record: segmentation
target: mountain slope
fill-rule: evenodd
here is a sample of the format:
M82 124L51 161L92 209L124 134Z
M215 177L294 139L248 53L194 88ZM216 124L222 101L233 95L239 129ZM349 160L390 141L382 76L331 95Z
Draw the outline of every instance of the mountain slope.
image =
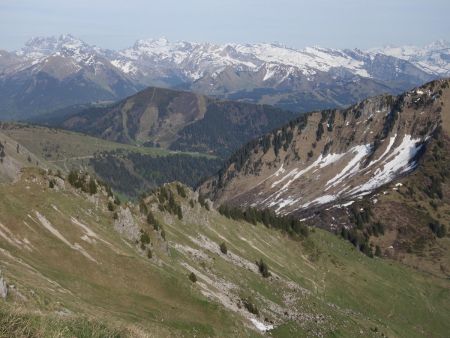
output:
M53 123L51 119L47 123L68 129L82 132L106 139L124 143L146 145L156 145L174 150L205 152L211 153L223 157L227 156L245 142L286 122L296 115L292 113L268 106L217 100L193 93L150 87L113 105L103 108L97 108L87 109L67 117L62 121L57 119Z
M11 123L0 123L0 151L3 161L0 167L0 181L9 181L17 179L20 169L38 163L41 168L57 170L63 173L67 173L71 170L86 170L96 175L109 185L116 191L133 198L162 184L176 180L193 187L206 177L210 176L220 168L222 161L215 157L202 154L169 151L161 148L140 147L108 141L69 131L30 125Z
M269 208L283 215L292 215L306 220L309 224L335 231L360 228L353 235L343 234L346 238L354 239L354 245L371 255L374 250L367 247L370 238L378 236L386 229L391 237L386 234L381 241L384 253L414 262L419 254L428 262L421 264L423 269L447 276L448 270L440 260L448 261L449 253L446 239L436 239L436 233L450 225L446 211L449 204L447 198L448 154L445 150L449 135L450 96L449 79L432 82L396 97L384 96L368 99L345 110L332 110L310 113L269 134L251 142L234 154L218 175L204 183L200 188L201 193L211 197L217 205L224 204L244 207ZM401 210L402 220L390 216L395 215ZM397 206L392 213L393 200Z
M344 241L329 233L318 229L305 238L293 237L262 225L227 219L214 210L207 210L205 202L197 201L198 195L178 184L167 185L144 198L140 205L114 205L103 187L97 185L97 192L91 195L71 186L68 181L35 169L25 169L19 181L11 185L0 185L0 250L0 267L6 298L0 300L1 313L20 306L25 311L62 321L85 317L122 330L121 336L137 337L155 334L159 337L174 336L226 336L235 337L262 336L267 329L273 337L296 337L305 335L377 337L381 334L393 337L445 336L448 331L448 283L442 279L427 276L393 262L365 257ZM269 268L270 276L264 279L254 261L264 260ZM171 205L180 206L182 217L172 213ZM222 252L220 243L225 243L227 250ZM32 333L36 324L35 320L29 327ZM112 203L114 211L109 211L108 202ZM5 326L12 331L18 326ZM83 182L90 182L89 176ZM146 215L150 210L152 217Z
M276 208L278 212L289 214L300 210L338 200L347 200L359 196L363 196L380 186L391 181L403 173L407 173L416 167L415 159L425 147L426 142L439 125L443 115L448 114L446 105L448 80L428 84L397 97L385 96L371 98L344 110L329 110L307 114L279 129L250 143L235 154L218 177L206 184L215 200L240 203L246 199L247 193L258 198L247 202L256 206Z
M17 61L8 63L8 67L3 66L10 58L1 56L2 72L0 76L0 118L5 119L18 119L48 112L67 106L76 104L109 100L110 101L119 99L131 94L142 88L128 78L107 59L96 51L94 47L88 45L70 35L63 35L58 38L37 38L30 40L24 48L14 56Z
M386 46L382 48L375 48L370 51L373 52L388 55L411 62L419 68L426 72L443 77L450 75L449 59L450 53L450 45L447 41L439 40L421 48L414 46Z

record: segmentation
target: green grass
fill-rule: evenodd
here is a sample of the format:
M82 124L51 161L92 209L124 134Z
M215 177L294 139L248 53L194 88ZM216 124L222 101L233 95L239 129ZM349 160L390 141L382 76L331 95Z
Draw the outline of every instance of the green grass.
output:
M126 330L105 325L97 320L83 317L63 316L44 316L40 314L28 312L26 310L14 308L0 303L0 338L24 338L28 337L41 338L53 337L70 338L74 337L81 338L107 338L132 337L132 333Z
M0 238L0 269L9 283L14 284L26 300L26 308L43 313L39 318L25 313L24 319L32 321L34 327L53 325L54 314L68 310L83 329L74 324L73 332L114 332L146 332L161 336L200 336L237 337L260 336L245 315L245 310L236 311L224 306L214 295L209 298L202 294L205 287L216 295L234 295L233 304L240 298L252 298L260 311L259 321L274 320L277 326L271 334L275 337L294 337L318 334L331 337L379 337L382 333L390 337L445 337L450 329L447 318L450 311L450 281L418 272L393 261L367 258L339 237L318 229L302 240L293 240L279 231L256 225L230 220L213 211L208 212L197 203L191 208L188 202L193 196L189 190L187 198L175 197L183 208L183 219L159 211L151 195L146 201L168 235L166 243L134 205L129 205L137 225L148 232L152 245L153 259L140 254L134 242L125 240L114 230L111 212L107 212L105 196L94 202L69 188L59 191L49 189L44 178L36 171L30 170L14 185L0 186L0 222L11 231L16 239L32 243L32 252ZM71 243L78 243L101 264L94 263L59 240L35 220L37 210ZM81 238L86 233L71 221L71 216L81 221L112 247L99 240L90 244ZM262 258L268 264L272 277L264 278L255 270L254 262ZM13 291L7 298L8 306L24 303ZM234 254L247 263L254 270L229 262ZM211 250L196 243L204 235L213 245ZM190 282L188 266L196 270L197 283ZM222 242L227 243L228 255L221 253L219 247ZM232 286L229 290L213 283L221 281ZM283 311L293 311L298 317L286 318ZM29 326L19 320L18 329ZM96 327L97 322L105 323L105 327ZM55 330L59 330L59 322L55 321Z
M33 153L51 162L52 161L62 163L66 161L75 161L81 164L83 159L87 159L99 152L108 152L116 150L121 150L131 152L137 152L144 155L155 156L167 156L171 154L181 153L159 148L144 147L119 143L101 139L75 132L68 131L51 128L16 124L8 128L2 129L2 132L26 147ZM213 158L213 156L197 153L182 153L193 156L205 156L209 158Z

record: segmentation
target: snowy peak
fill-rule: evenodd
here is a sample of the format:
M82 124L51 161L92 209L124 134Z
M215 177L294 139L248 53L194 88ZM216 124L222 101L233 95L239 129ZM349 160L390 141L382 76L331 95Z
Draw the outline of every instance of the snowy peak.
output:
M51 55L56 53L77 54L85 53L93 50L93 48L81 40L69 34L65 35L61 35L58 37L53 36L51 37L37 37L33 38L26 42L25 47L16 53L23 56L29 58L39 58Z
M387 46L380 48L371 49L369 52L374 53L378 53L391 56L411 62L420 69L428 73L440 76L450 76L450 43L444 40L438 40L423 47L409 45L403 46Z

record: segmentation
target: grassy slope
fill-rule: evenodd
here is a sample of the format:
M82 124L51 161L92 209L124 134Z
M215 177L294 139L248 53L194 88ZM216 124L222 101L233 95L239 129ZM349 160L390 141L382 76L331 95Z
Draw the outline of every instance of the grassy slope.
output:
M214 211L208 212L197 203L191 208L187 200L196 197L191 194L185 199L176 197L183 210L183 220L159 211L152 195L147 200L147 205L161 222L166 233L167 242L145 222L137 207L131 206L137 224L150 234L153 258L149 259L132 244L124 240L113 228L112 213L107 211L105 195L90 199L68 187L59 191L48 189L47 181L34 171L27 171L17 184L0 187L0 223L9 229L20 242L9 242L0 236L0 268L10 284L15 284L18 292L11 292L7 303L16 303L39 310L46 314L67 313L95 318L125 329L133 335L148 331L156 336L184 335L213 336L243 336L258 335L249 321L250 315L243 309L221 306L227 299L252 298L260 311L259 320L263 322L265 318L276 323L271 335L279 337L320 334L327 336L379 336L375 329L389 336L416 337L425 336L444 337L450 329L447 319L450 310L449 281L422 274L392 261L367 258L342 240L327 232L316 230L307 240L295 241L274 230L226 219ZM100 265L90 260L49 233L37 218L37 210L71 243L79 243ZM81 239L86 233L70 220L75 217L111 245L98 239L92 244ZM252 263L261 258L266 261L274 276L267 279L261 277ZM246 269L229 261L232 256L250 264ZM218 245L225 241L229 251L226 257L218 251ZM199 281L193 285L186 276L194 270ZM31 251L24 249L25 237L30 244Z
M172 151L159 148L142 147L118 143L104 140L78 133L38 126L15 124L6 124L0 128L0 141L7 137L10 141L10 151L7 151L7 155L15 154L15 150L16 142L27 148L34 158L36 157L45 168L59 169L66 173L73 168L79 168L93 172L95 171L95 165L91 160L95 160L95 164L101 163L100 157L96 157L96 155L107 153L113 157L117 164L122 164L125 169L121 174L124 177L132 177L143 182L142 187L150 189L153 182L147 182L145 178L137 172L132 162L126 158L128 154L139 154L147 158L153 158L162 156L181 155L186 155L192 157L201 157L212 166L215 161L215 157L210 155L197 153ZM126 182L114 182L119 187L127 186ZM22 161L25 165L30 164L25 161ZM165 175L164 171L158 175ZM101 178L108 181L108 177ZM138 195L139 191L133 194Z

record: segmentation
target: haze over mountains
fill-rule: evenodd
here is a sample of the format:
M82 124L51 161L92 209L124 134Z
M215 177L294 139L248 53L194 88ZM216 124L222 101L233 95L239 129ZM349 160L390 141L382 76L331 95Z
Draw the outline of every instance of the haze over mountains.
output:
M132 47L119 51L106 50L99 47L91 46L70 35L55 37L33 38L20 50L14 52L0 51L0 118L21 119L76 104L118 100L134 93L147 86L154 86L183 89L218 97L257 103L270 104L298 112L303 112L315 109L346 106L366 97L388 92L395 94L435 78L448 76L450 72L450 51L448 42L440 41L424 47L388 47L366 51L356 50L340 50L312 47L298 50L274 44L231 44L217 45L206 43L170 42L165 39L149 40L138 40Z
M134 46L116 52L89 45L69 34L58 37L32 38L19 52L0 51L0 337L298 337L446 337L450 331L450 233L450 44L440 40L422 48L413 46L344 50L313 47L297 50L276 44L223 44L170 42L165 39L137 41Z

